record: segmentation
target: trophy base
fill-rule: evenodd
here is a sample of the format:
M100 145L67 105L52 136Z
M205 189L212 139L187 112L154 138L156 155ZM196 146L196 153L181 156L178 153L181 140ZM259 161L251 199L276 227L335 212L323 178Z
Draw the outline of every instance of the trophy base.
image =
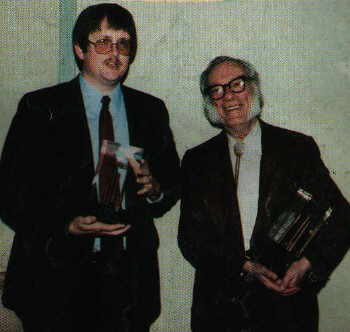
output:
M95 214L96 218L100 221L107 224L130 224L130 218L128 218L128 213L126 209L115 210L115 208L109 206L103 205L99 205Z

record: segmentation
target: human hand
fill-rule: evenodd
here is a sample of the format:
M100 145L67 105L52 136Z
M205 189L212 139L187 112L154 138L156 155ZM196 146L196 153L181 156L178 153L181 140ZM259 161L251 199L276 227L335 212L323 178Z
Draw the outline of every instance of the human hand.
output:
M253 277L260 281L266 288L270 289L279 293L282 291L281 286L282 282L281 279L279 279L278 275L263 265L259 263L257 263L250 261L246 261L243 266L243 270Z
M142 185L141 189L138 190L136 194L140 195L155 196L160 194L160 186L158 182L152 175L149 168L148 164L146 160L142 160L139 164L136 160L132 158L128 158L128 161L135 175L137 183Z
M70 223L68 227L68 232L73 235L83 235L106 236L114 236L122 234L126 232L132 226L121 224L108 224L98 221L95 216L90 216L84 217L80 216L73 219Z
M285 295L289 295L294 294L300 290L300 283L304 277L306 272L311 268L311 264L307 258L303 257L293 263L292 263L283 277L281 286L283 290L284 293L287 292Z

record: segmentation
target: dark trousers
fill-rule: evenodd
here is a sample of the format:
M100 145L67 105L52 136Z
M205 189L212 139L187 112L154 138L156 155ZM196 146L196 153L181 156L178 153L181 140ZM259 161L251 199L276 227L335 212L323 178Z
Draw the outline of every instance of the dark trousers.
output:
M268 290L262 286L258 286L245 297L241 297L223 304L217 305L212 307L205 312L200 312L192 311L192 332L210 332L214 331L223 332L306 332L318 332L318 308L316 295L302 291L294 295L288 296L281 296L272 291Z
M150 326L150 322L146 322L142 318L136 317L131 297L131 293L130 276L128 272L128 263L127 258L116 265L115 262L111 261L100 255L92 255L90 259L82 266L79 269L78 277L73 281L76 285L67 304L55 313L50 313L50 317L45 314L45 309L41 317L40 312L35 315L29 314L17 314L22 321L25 332L74 332L78 331L91 332L149 332ZM52 302L56 301L53 297Z
M35 321L34 322L31 318L25 319L27 318L20 318L22 323L24 332L52 332L65 331L63 332L91 331L91 329L84 330L86 325L87 324L83 324L81 328L75 329L65 326L49 326L40 321L39 322ZM147 324L137 323L137 324L131 327L130 332L149 332L150 328L151 327ZM104 330L100 329L98 329L93 331L98 332L104 332ZM119 330L114 330L117 331Z

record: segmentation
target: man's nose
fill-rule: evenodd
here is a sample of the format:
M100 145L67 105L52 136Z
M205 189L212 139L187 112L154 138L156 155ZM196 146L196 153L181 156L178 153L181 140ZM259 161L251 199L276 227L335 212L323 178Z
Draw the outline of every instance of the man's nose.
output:
M120 53L119 48L117 44L118 43L113 43L111 46L111 53L116 56L118 56Z
M224 89L224 93L223 98L226 100L230 100L235 98L236 96L236 95L231 89L229 86L226 86Z

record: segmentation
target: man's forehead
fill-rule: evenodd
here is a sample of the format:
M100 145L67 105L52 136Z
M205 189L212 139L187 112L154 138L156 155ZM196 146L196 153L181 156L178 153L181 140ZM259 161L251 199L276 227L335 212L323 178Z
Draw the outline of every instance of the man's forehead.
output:
M208 76L208 79L209 83L212 82L216 83L216 82L220 84L221 82L219 81L224 81L225 84L227 80L231 80L235 78L245 74L245 72L243 68L238 64L230 62L224 62L222 63L217 65L213 67Z
M108 21L107 18L105 18L101 20L100 24L97 29L91 32L90 35L99 32L106 32L106 31L114 33L126 34L130 37L129 33L123 29L114 28Z
M130 38L130 34L126 31L122 29L116 29L112 27L105 27L101 26L96 30L91 32L89 35L95 35L97 34L102 37L114 36L115 35L119 37L128 38Z

